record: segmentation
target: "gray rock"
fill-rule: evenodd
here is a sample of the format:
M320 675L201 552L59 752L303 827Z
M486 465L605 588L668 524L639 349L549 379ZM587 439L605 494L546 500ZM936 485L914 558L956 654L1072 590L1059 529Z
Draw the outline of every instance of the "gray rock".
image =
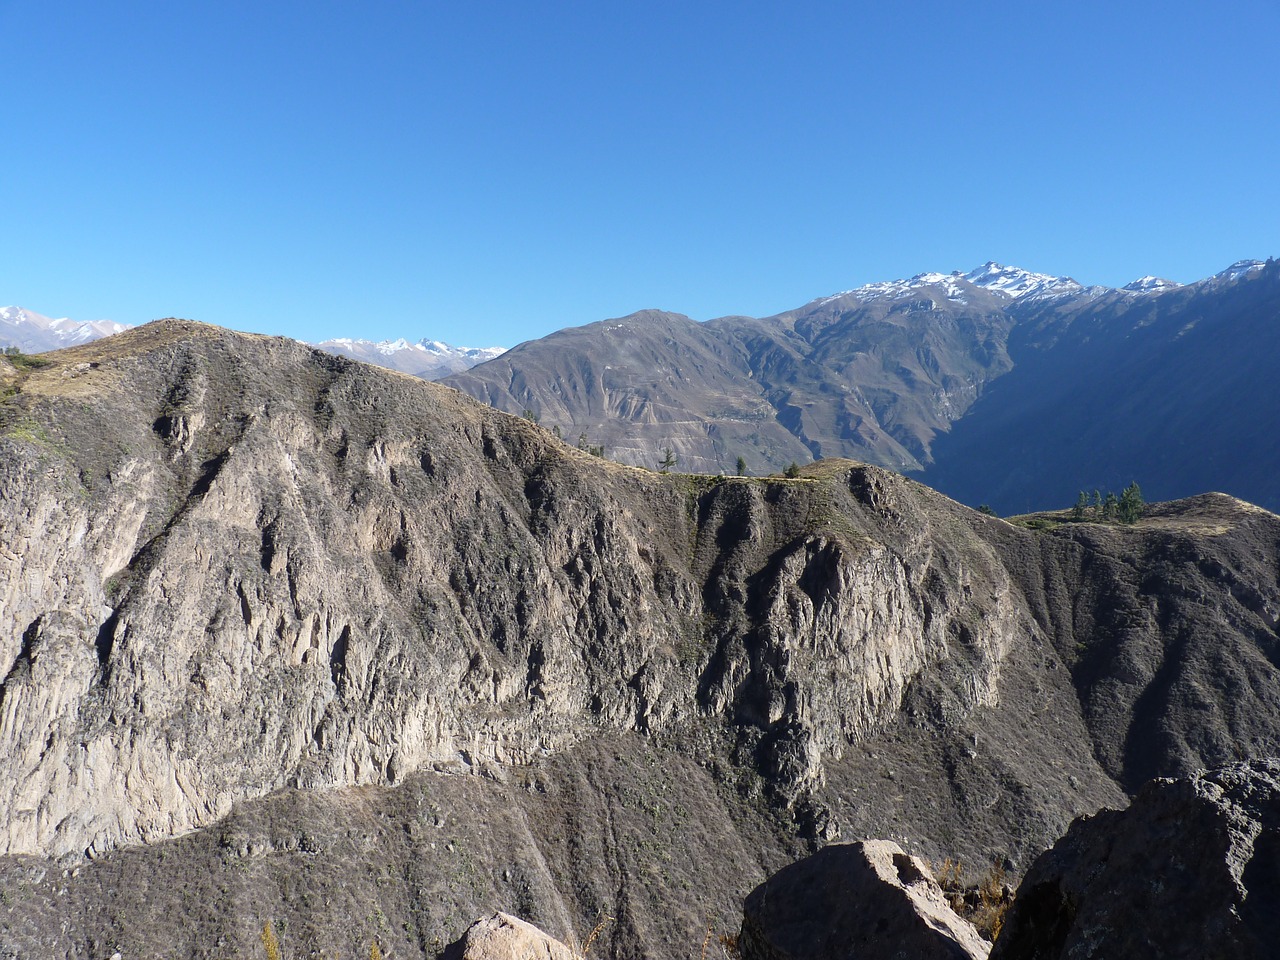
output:
M460 939L445 949L444 960L580 960L580 953L526 921L498 911L490 917L477 920Z
M843 960L854 957L882 960L971 960L988 957L990 946L969 923L952 910L924 861L908 855L895 843L880 839L830 846L779 871L754 890L746 900L739 945L743 960Z
M1156 780L1139 793L1127 810L1107 812L1075 822L1064 838L1037 860L1023 880L991 960L1084 960L1088 958L1225 958L1251 960L1274 957L1280 943L1280 760L1268 759L1239 764L1180 780Z

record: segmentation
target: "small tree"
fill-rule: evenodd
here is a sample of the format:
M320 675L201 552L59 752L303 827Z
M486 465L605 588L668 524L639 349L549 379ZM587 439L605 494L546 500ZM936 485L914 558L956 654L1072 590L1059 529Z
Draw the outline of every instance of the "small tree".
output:
M736 468L737 476L745 476L747 467L745 459L743 456L739 455L736 461Z
M783 474L786 478L793 479L799 477L801 471L799 466L794 460L784 469Z
M1118 499L1113 492L1108 492L1103 502L1102 509L1102 519L1107 520L1116 519L1118 513L1119 503Z
M1072 519L1078 521L1083 520L1089 504L1089 499L1087 494L1084 490L1080 491L1076 502L1072 510Z
M1137 521L1143 515L1145 504L1139 486L1135 481L1123 490L1118 503L1117 517L1122 523L1131 524Z
M659 465L660 472L667 473L678 464L678 456L674 454L671 448L667 447L664 451L663 457Z

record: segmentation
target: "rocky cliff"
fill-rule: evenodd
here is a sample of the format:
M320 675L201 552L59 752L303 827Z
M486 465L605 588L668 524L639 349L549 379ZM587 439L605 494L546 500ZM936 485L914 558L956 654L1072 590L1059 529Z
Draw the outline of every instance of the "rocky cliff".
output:
M426 955L477 914L512 908L564 940L612 915L606 953L659 956L699 943L711 916L733 917L743 895L769 872L825 837L883 835L929 857L1008 858L1017 870L1080 814L1119 802L1144 777L1280 748L1280 673L1276 667L1280 518L1220 495L1160 508L1133 528L1041 522L1035 530L976 514L908 479L849 461L823 461L791 481L663 475L606 462L447 389L280 341L170 320L54 355L45 368L6 371L0 422L0 812L5 937L32 955L96 956L107 944L201 956L252 949L263 918L279 917L306 948L355 952L374 932L403 955Z

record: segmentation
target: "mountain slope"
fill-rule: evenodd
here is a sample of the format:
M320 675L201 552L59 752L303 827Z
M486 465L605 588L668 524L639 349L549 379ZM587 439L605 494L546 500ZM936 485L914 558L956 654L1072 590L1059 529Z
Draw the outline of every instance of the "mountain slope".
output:
M967 409L988 381L1008 368L1003 344L1009 325L1001 311L1007 299L959 279L950 284L964 288L965 296L948 296L949 287L924 284L869 298L862 290L816 301L799 310L766 319L724 318L699 324L680 315L649 311L568 330L518 346L499 359L442 381L509 413L529 411L572 438L584 433L620 462L653 465L667 446L679 454L682 469L733 472L739 455L753 471L769 472L791 462L826 456L849 456L906 470L928 460L931 439Z
M740 456L751 470L765 473L824 456L846 456L901 470L918 469L931 462L931 442L967 411L988 383L1012 367L1005 347L1013 321L1007 310L1012 301L1096 296L1100 289L991 262L965 275L922 274L907 280L869 284L770 318L726 317L699 325L679 315L650 311L569 330L520 345L495 364L482 364L444 381L506 412L530 411L568 436L584 434L604 445L608 456L626 463L653 464L669 446L688 470L734 472Z
M516 909L567 937L610 915L609 950L630 955L669 955L704 936L707 915L731 916L743 894L784 861L836 834L895 836L927 856L1026 862L1079 814L1119 802L1142 778L1280 749L1280 670L1276 669L1280 518L1221 495L1159 507L1133 529L1082 523L1032 530L974 513L903 477L845 461L821 462L793 481L659 475L602 461L452 391L287 342L169 320L56 354L42 368L0 370L0 841L0 872L20 894L2 907L7 941L43 954L98 955L94 942L138 954L251 955L265 919L287 920L294 952L365 953L372 933L398 956L427 956L455 926L496 905ZM73 878L54 865L91 857Z
M922 478L966 503L990 503L1004 513L1073 502L1079 489L1117 490L1137 479L1148 496L1162 499L1219 488L1272 509L1280 509L1280 448L1269 439L1280 432L1280 389L1273 371L1280 360L1280 262L1243 262L1206 281L1140 298L1117 291L1089 301L1013 306L1018 321L1008 343L1014 366L933 449L935 461Z

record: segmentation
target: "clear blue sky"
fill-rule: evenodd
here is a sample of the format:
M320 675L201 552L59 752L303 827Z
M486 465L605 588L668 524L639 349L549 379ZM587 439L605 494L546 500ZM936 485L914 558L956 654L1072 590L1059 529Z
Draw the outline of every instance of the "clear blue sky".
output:
M438 2L1 0L0 300L55 316L137 323L169 314L297 338L429 336L467 345L511 344L569 326L656 306L703 319L733 313L767 315L864 282L973 267L987 258L1115 286L1147 273L1194 281L1239 259L1280 253L1280 2L1255 0L1043 4L698 2L590 3Z

